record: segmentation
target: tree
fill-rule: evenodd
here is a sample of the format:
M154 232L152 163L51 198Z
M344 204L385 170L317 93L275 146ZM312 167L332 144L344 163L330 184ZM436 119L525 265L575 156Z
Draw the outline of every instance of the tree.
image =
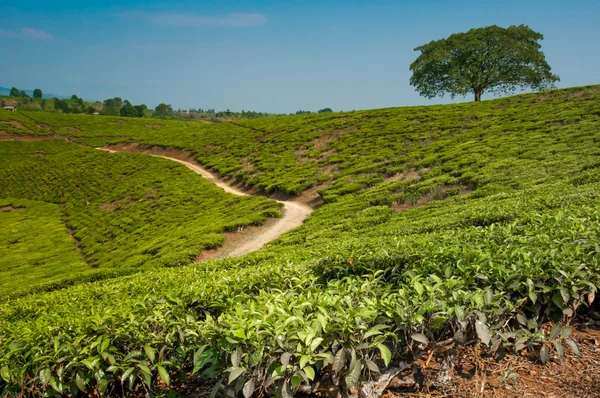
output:
M20 97L25 98L29 98L29 96L25 91L21 90L18 95Z
M102 113L106 115L116 116L120 115L120 110L122 105L122 101L121 99L117 97L118 98L111 98L104 100L103 105L104 105L104 109Z
M138 117L138 112L131 103L127 100L126 99L123 105L120 110L120 115L126 117Z
M173 112L171 105L162 103L155 108L155 116L168 116L172 114Z
M495 25L487 27L472 29L465 33L454 34L446 38L414 48L422 53L409 67L413 73L410 82L422 96L431 98L449 93L451 97L473 93L475 101L480 101L483 92L509 93L518 88L524 89L529 87L539 90L551 88L559 77L551 73L551 67L547 64L544 54L540 51L541 45L537 42L543 39L543 35L523 25L504 28Z
M329 113L333 112L331 108L326 108L319 110L318 113Z
M138 117L144 117L146 112L148 109L148 107L144 104L140 104L142 105L138 105L134 106L138 114Z
M10 96L13 97L19 97L19 91L16 87L12 87L12 88L10 92Z
M71 100L77 100L75 101L79 100L78 96L74 94L71 96Z
M40 89L35 89L33 92L33 98L41 99L43 95L42 90Z

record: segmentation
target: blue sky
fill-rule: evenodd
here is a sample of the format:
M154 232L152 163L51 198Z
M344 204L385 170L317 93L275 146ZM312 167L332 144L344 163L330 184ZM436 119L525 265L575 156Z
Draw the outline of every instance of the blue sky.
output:
M383 107L451 102L449 97L430 100L420 97L409 84L409 64L418 56L413 47L472 28L496 24L502 26L525 24L546 35L541 47L554 71L561 76L560 87L600 83L600 2L587 0L573 2L549 0L466 1L323 1L134 1L130 0L42 1L19 0L0 4L0 86L28 89L39 88L46 92L69 95L74 93L87 99L102 99L117 96L154 107L160 102L170 103L175 108L205 108L289 112L330 107L336 110L368 109Z

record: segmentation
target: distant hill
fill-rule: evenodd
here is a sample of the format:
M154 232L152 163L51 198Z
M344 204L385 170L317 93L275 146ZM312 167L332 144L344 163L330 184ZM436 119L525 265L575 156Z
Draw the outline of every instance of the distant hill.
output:
M43 98L55 98L64 99L71 98L71 96L57 95L58 94L47 93L43 92ZM7 96L10 94L11 88L1 87L0 88L0 95ZM25 93L26 93L30 96L33 96L33 90L28 89L24 89ZM21 89L18 90L21 91Z

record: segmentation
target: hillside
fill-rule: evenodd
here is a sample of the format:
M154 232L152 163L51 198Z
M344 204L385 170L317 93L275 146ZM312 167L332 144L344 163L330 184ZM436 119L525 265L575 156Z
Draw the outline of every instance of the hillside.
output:
M65 282L0 301L0 387L21 392L26 385L39 391L121 391L121 387L165 393L167 384L184 385L190 374L245 394L278 393L285 396L318 380L346 391L359 382L366 383L382 370L428 357L440 367L456 354L452 345L475 344L491 358L517 353L546 361L579 350L568 325L577 316L597 308L595 293L600 283L600 85L474 103L271 118L230 123L206 123L33 112L0 113L0 206L37 211L38 206L52 206L82 245L80 249L98 273L108 268L120 270L97 281L71 276L82 263L65 266ZM294 198L317 208L302 226L287 233L260 250L243 257L193 264L193 259L205 249L223 244L221 233L232 225L262 224L268 216L278 216L279 204L262 197L249 197L243 209L226 206L232 199L182 166L142 154L106 154L93 147L110 147L142 152L156 146L192 157L234 185L275 198ZM110 204L124 213L117 217L100 209ZM9 244L0 248L2 256L19 252ZM47 224L63 228L49 210ZM210 233L212 246L202 240L202 233ZM39 251L37 242L18 241ZM149 191L162 200L146 200ZM60 250L74 250L66 241ZM196 212L208 202L206 214ZM31 142L11 142L16 136ZM164 263L175 255L177 263Z

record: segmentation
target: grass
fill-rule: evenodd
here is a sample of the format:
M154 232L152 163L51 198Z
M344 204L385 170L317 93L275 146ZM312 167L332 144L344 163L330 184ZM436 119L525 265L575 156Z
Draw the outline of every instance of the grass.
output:
M163 127L147 127L139 121L37 113L0 116L6 122L17 120L24 127L3 124L15 134L51 134L68 130L73 141L92 146L125 141L176 147L194 153L198 160L222 174L271 191L299 192L317 186L325 204L299 227L261 250L241 258L169 268L149 267L143 272L13 299L0 306L0 370L6 390L19 391L27 384L50 394L76 390L113 392L122 387L145 388L158 392L185 379L181 372L193 372L237 393L292 394L300 384L337 374L342 391L367 380L399 358L407 360L451 337L458 343L479 339L494 357L526 350L544 360L549 352L578 351L567 325L547 334L538 326L549 320L565 325L594 302L600 279L600 133L600 86L537 93L473 104L404 108L267 119L214 125L161 121ZM93 156L94 162L114 169L142 157L124 154L118 159L77 146L77 159ZM38 190L45 191L43 180L31 185L10 185L12 172L0 178L0 185L14 197L28 197ZM90 223L84 236L93 236L105 223ZM73 212L73 223L82 221L86 212ZM36 127L43 122L51 131Z

